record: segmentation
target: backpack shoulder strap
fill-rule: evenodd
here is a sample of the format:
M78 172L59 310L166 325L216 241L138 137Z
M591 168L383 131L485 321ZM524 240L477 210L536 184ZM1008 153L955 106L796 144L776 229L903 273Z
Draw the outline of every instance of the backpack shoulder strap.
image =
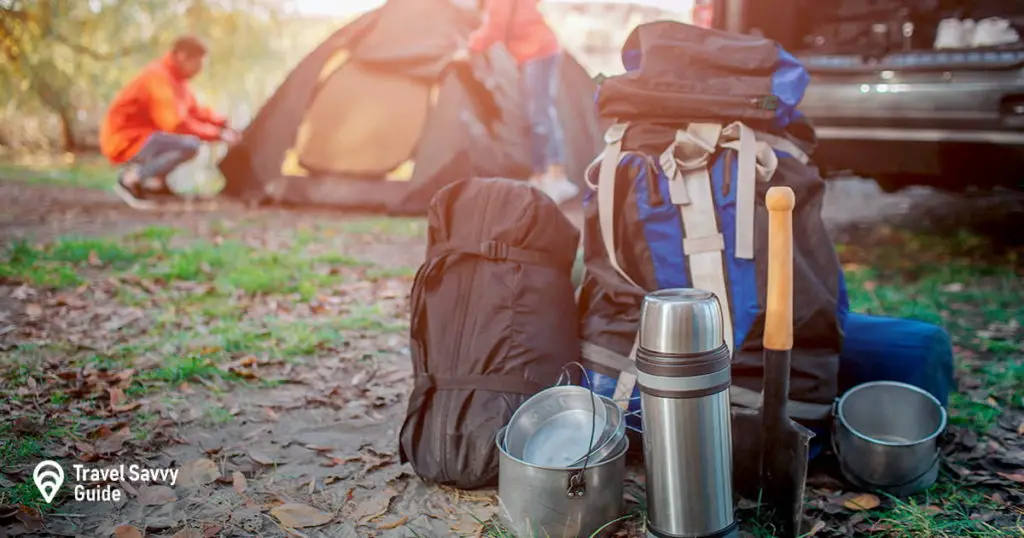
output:
M809 164L810 160L809 156L793 142L786 137L760 131L755 131L755 135L758 141L762 141L770 145L774 149L788 154L803 164Z
M723 255L725 246L724 237L720 230L715 206L709 169L710 157L716 149L723 130L722 125L706 123L692 123L684 130L679 130L669 150L676 163L676 172L669 182L681 183L676 190L686 191L685 198L672 200L678 207L683 225L683 246L687 259L693 287L714 293L722 303L723 323L725 341L731 353L733 349L733 332Z
M622 142L629 123L617 123L608 129L604 137L607 145L601 157L597 190L599 225L603 242L610 264L617 273L633 286L640 287L621 267L617 257L617 252L615 243L614 220L616 206L615 199L617 170L622 154Z

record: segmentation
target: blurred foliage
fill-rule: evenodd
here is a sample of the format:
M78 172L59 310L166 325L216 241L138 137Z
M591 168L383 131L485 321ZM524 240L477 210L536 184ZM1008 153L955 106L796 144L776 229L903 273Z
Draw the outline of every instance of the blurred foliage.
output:
M24 129L46 130L45 119L49 116L51 127L56 126L55 142L67 151L94 148L97 128L105 108L118 89L146 65L166 52L177 37L187 33L198 35L212 47L206 71L191 83L199 98L230 116L237 123L246 123L299 60L345 21L304 18L289 10L288 0L0 0L0 95L6 107L0 109L0 145L18 146L12 138L24 138Z

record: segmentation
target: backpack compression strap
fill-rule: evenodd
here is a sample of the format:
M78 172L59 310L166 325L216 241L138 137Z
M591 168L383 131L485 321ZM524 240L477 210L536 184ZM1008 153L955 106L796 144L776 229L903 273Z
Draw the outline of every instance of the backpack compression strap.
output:
M496 261L509 261L552 268L560 270L570 270L575 259L569 260L568 266L564 260L554 260L552 255L545 252L514 247L504 242L491 240L483 242L477 245L466 245L443 242L431 245L428 249L427 258L432 259L441 258L456 254L461 254L480 257Z
M636 376L635 358L627 357L591 342L583 341L581 345L581 356L587 361L613 371L618 371L625 375ZM816 421L827 418L832 411L831 405L789 400L787 404L787 411L789 416L797 420ZM730 400L732 404L741 407L753 409L760 409L762 402L762 393L733 384L730 388ZM616 395L612 397L616 402L625 401L628 409L630 393L626 393L625 396L618 396L619 385L616 385Z

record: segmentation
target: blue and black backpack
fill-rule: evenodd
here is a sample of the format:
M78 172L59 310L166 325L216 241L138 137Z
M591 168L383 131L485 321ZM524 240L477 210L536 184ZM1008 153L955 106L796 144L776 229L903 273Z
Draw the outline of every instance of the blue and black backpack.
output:
M828 420L831 404L836 396L843 323L849 307L840 263L820 215L826 185L809 158L815 143L814 130L796 109L809 82L809 74L797 60L773 41L666 21L640 25L627 39L622 54L627 73L604 80L597 99L602 118L613 123L605 135L606 148L586 172L590 191L585 195L584 255L586 272L578 294L584 362L596 391L629 403L630 411L640 408L631 356L639 319L639 306L647 291L669 288L699 288L716 293L723 306L727 343L733 354L733 386L730 393L734 406L759 407L768 240L764 196L769 186L790 186L798 202L794 211L794 341L789 412L796 419L811 423Z

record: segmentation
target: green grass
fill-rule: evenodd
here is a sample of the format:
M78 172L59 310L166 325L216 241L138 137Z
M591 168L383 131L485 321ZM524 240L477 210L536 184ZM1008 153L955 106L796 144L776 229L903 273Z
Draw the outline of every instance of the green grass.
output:
M916 319L941 325L949 331L957 350L957 371L960 376L978 378L987 395L984 399L972 398L963 393L952 395L950 408L952 422L972 426L983 432L997 420L1003 407L1024 408L1024 350L1019 333L1007 333L1007 327L1024 326L1024 287L1020 284L1024 269L1017 252L995 253L982 239L965 234L944 238L893 233L872 247L840 248L841 257L850 259L846 272L852 309L856 311Z
M36 184L80 187L107 190L111 189L117 178L117 170L100 157L77 157L72 160L60 160L48 159L44 162L34 163L22 163L0 162L0 179L19 181Z
M924 236L888 231L866 246L840 246L840 255L845 262L852 309L856 311L916 319L938 324L948 330L955 346L957 376L962 379L977 379L978 390L952 393L949 407L950 423L974 429L982 435L994 426L1006 409L1024 409L1024 352L1019 334L1006 334L1006 327L1024 325L1024 287L1020 284L1024 271L1019 253L1011 251L996 252L985 240L965 233L946 237ZM878 536L902 537L907 536L940 538L1006 536L1022 530L998 529L974 516L998 510L998 506L985 497L985 490L960 487L948 477L942 477L930 490L905 500L891 499L869 514L869 521L875 523Z
M0 469L8 470L20 467L27 467L28 474L23 481L16 483L11 487L0 487L0 506L21 504L44 513L53 511L55 507L44 502L31 477L31 469L37 463L45 459L51 459L52 447L60 444L77 435L76 431L64 426L52 426L37 432L16 431L10 422L0 422Z
M76 382L56 378L50 365L57 363L64 370L88 369L114 373L137 369L124 391L130 401L158 394L167 387L199 381L212 392L224 391L233 384L277 385L270 366L257 366L252 373L227 369L226 364L249 356L278 363L334 352L355 332L390 332L408 329L377 305L346 298L345 286L361 280L413 276L412 268L379 266L351 257L330 237L342 234L421 234L419 221L374 219L316 226L305 233L282 230L283 234L268 236L274 247L246 242L247 237L225 222L217 224L213 240L170 227L150 227L122 237L63 237L42 245L23 240L8 244L0 253L0 282L9 285L28 284L42 293L90 284L83 301L98 293L145 311L145 328L102 349L83 348L58 337L6 347L0 361L0 397L27 410L42 406L58 416L71 411L80 412L79 422L107 403L107 396L101 385L85 395L76 391ZM11 429L11 424L0 417L0 467L28 464L45 456L49 444L68 439L58 430L28 437ZM0 483L0 502L52 509L42 504L31 481L25 484ZM137 440L149 437L146 412L133 412L132 431ZM203 417L213 427L235 419L227 410L212 407ZM46 386L45 397L18 394L17 389L31 380ZM328 310L312 312L305 306L323 295L336 298ZM295 316L295 309L306 307L306 315Z

